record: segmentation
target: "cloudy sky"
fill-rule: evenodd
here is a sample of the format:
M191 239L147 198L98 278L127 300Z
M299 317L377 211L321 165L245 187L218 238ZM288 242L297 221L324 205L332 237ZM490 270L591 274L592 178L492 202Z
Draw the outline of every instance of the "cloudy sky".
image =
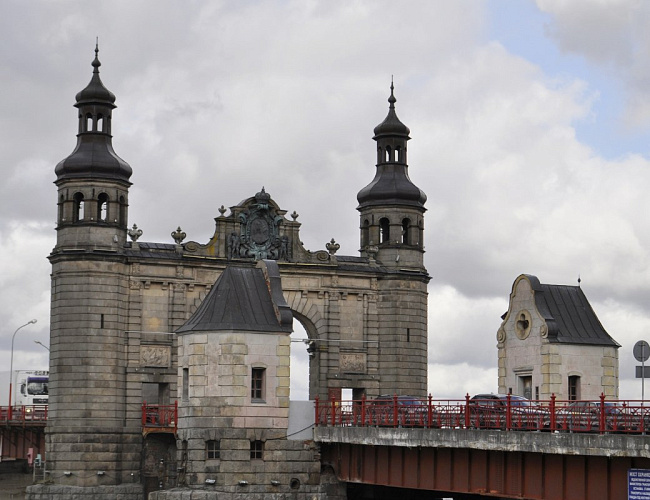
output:
M118 96L113 116L114 150L133 167L129 217L144 231L142 241L172 242L170 232L180 225L191 240L206 242L212 234L219 205L232 206L264 187L283 209L300 213L302 239L308 249L321 250L333 236L341 245L340 254L357 255L359 237L356 193L374 177L375 147L371 131L387 114L390 79L394 76L398 117L411 128L409 159L411 180L428 194L425 238L427 267L432 277L429 287L429 390L438 399L497 389L496 336L514 279L521 273L535 274L543 283L577 284L577 277L606 329L620 344L621 398L641 398L640 382L634 378L632 347L640 339L650 340L650 45L650 3L636 0L353 1L320 0L232 1L44 1L0 0L3 14L0 20L0 172L0 370L9 368L12 332L34 317L38 322L22 329L15 338L14 368L46 368L48 351L33 341L49 342L49 253L55 243L56 196L54 166L74 149L77 124L74 95L90 81L95 37L99 37L102 80Z

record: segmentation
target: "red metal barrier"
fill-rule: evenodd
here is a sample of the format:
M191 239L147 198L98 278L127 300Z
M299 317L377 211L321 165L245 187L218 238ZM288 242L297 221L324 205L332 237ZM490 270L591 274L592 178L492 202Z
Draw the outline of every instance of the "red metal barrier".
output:
M0 407L0 423L7 425L33 425L42 426L46 423L48 415L48 405L22 405L9 407L8 406Z
M177 430L178 420L178 402L176 402L172 405L150 405L143 401L142 408L142 427L146 429L152 429L161 428Z
M603 394L598 400L586 401L560 401L553 395L549 400L529 401L507 396L498 401L491 399L470 399L469 394L462 400L435 400L430 396L420 399L395 396L378 400L368 400L364 397L356 401L345 401L333 399L324 405L315 399L315 425L348 426L416 427L446 429L497 429L511 431L592 432L605 433L614 432L642 434L650 427L650 406L645 406L643 401L608 401Z

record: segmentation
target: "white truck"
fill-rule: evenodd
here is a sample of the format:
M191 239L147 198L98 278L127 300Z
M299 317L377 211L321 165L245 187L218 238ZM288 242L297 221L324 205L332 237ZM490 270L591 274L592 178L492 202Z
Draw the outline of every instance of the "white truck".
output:
M29 370L15 370L13 374L12 406L47 405L49 400L48 390L49 376L49 371Z

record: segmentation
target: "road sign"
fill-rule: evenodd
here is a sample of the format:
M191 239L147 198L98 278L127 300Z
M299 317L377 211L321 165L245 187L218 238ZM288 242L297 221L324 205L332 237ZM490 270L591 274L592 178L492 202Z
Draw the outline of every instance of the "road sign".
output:
M646 362L650 356L650 345L645 341L641 340L634 345L633 352L635 359L640 362Z
M636 366L636 378L650 378L650 366Z
M650 500L650 470L644 469L628 469L628 500Z

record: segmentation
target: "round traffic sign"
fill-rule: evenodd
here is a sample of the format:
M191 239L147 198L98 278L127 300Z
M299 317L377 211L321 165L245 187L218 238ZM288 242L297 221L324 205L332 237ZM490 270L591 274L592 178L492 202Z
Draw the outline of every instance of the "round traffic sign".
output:
M650 356L650 346L647 342L642 340L637 342L634 346L633 350L633 354L636 360L640 362L645 362Z

